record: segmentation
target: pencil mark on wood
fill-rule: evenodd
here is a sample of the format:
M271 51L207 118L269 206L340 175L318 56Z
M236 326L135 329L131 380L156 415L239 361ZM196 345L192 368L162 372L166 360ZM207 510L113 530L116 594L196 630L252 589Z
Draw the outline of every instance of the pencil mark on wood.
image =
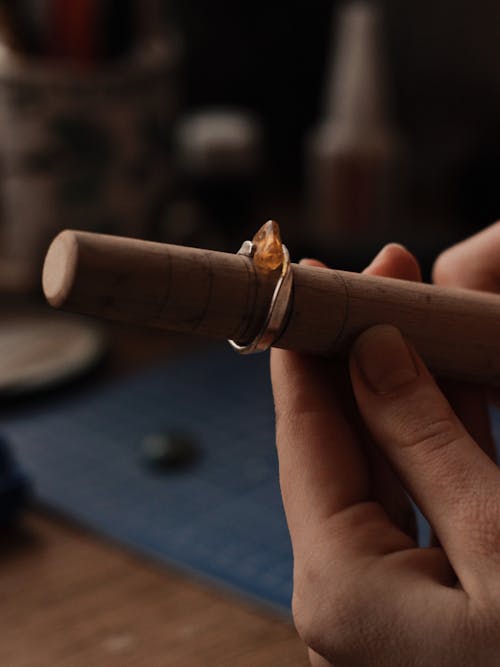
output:
M246 283L245 300L244 317L242 323L237 326L235 332L229 337L237 342L245 342L251 323L251 319L255 309L257 298L257 278L254 265L251 261L244 259L242 263L244 264L247 279Z
M334 356L337 350L338 345L343 336L347 324L349 319L350 303L350 295L347 282L339 271L334 271L335 275L341 282L345 293L345 305L343 318L341 324L333 341L333 342L326 352L327 356Z
M200 326L200 325L204 323L210 304L213 290L214 274L211 260L211 256L210 252L204 252L202 256L205 264L208 279L207 284L207 294L203 308L200 315L195 322L192 330L194 334Z
M164 251L166 256L165 259L166 270L165 291L162 296L160 300L160 307L158 310L156 317L160 318L166 310L170 299L171 294L172 274L172 260L170 250L167 244L165 244Z
M51 304L71 310L188 333L195 329L198 334L247 342L264 323L275 286L275 277L262 275L245 257L191 248L184 248L142 241L67 230L56 239L48 254L44 271L44 289ZM291 317L279 339L279 346L310 354L334 355L343 354L350 340L363 330L377 323L393 324L412 342L432 370L440 374L490 384L499 382L500 295L453 288L440 288L426 284L312 267L294 265L294 293Z

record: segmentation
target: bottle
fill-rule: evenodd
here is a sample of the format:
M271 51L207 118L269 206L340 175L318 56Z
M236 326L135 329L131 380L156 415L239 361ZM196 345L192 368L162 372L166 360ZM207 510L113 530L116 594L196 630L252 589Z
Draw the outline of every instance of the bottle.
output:
M337 244L381 239L391 224L396 193L396 170L401 142L389 120L384 67L380 43L380 16L376 6L366 2L355 2L344 7L340 14L336 40L333 45L328 66L323 108L323 118L309 137L307 148L307 183L308 213L314 238L328 247Z

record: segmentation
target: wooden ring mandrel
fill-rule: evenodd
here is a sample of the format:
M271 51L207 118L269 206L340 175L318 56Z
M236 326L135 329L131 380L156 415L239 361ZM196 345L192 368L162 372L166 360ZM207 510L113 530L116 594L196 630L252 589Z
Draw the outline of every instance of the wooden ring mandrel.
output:
M276 280L274 276L257 272L249 259L244 256L70 230L66 230L57 236L49 248L43 271L43 288L48 301L55 307L110 319L218 338L231 339L244 343L255 336L265 319ZM393 324L410 340L434 373L440 376L500 386L500 295L438 286L294 264L292 268L294 284L293 302L288 322L275 346L328 357L345 354L355 337L371 325L380 323Z

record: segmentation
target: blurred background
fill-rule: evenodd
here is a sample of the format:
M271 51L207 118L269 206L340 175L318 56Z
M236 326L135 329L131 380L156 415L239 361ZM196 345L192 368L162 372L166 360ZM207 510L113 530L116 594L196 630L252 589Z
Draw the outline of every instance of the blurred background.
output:
M314 223L300 208L306 194L307 170L305 147L309 133L325 120L325 99L347 76L369 85L383 110L378 122L387 124L388 133L400 142L400 189L397 215L391 220L393 237L399 237L409 226L415 237L428 230L437 236L443 231L453 238L489 223L498 216L500 194L497 185L499 164L498 117L500 71L496 56L498 8L494 2L480 2L472 12L468 2L402 3L386 0L375 5L357 3L358 13L379 14L363 34L363 16L349 26L343 18L350 11L347 3L319 1L309 2L272 3L256 2L246 8L223 2L182 3L177 9L176 20L186 38L185 77L185 103L191 107L222 104L246 107L257 113L265 132L268 164L272 166L269 187L283 188L296 200L296 222L300 236L307 238ZM367 58L358 57L359 42L365 40ZM358 104L367 103L362 93L358 92ZM331 236L335 235L336 222L331 220ZM330 122L335 119L335 110L330 110Z
M25 531L5 532L3 546L17 558L3 560L0 578L10 592L2 606L13 613L2 621L8 639L0 648L0 661L12 667L41 663L37 650L46 637L63 626L44 665L122 664L122 652L130 651L130 665L140 665L152 645L153 664L300 665L298 641L290 627L280 628L174 578L167 583L163 569L152 590L150 575L138 562L124 564L111 547L55 518L60 513L142 553L288 610L291 585L291 555L279 498L273 445L273 417L265 360L245 362L182 336L55 313L43 303L39 281L43 258L53 236L66 227L234 252L269 218L277 219L293 260L312 255L340 269L361 270L388 240L403 243L419 258L426 278L439 251L497 219L500 213L500 61L498 57L500 6L497 2L364 0L317 0L233 2L217 0L0 0L0 473L0 524L10 524L34 496ZM220 657L232 635L239 647L224 663ZM124 572L121 581L108 587L108 567ZM67 615L82 613L86 623L67 625ZM155 373L128 380L145 366L156 367ZM217 646L210 618L225 638ZM89 615L87 593L100 601ZM29 626L33 610L44 619ZM171 600L189 610L182 616Z
M500 166L498 120L500 73L496 55L498 10L495 3L482 3L471 13L467 2L414 3L403 9L397 2L310 2L233 4L218 0L181 3L92 1L5 0L0 4L4 47L0 64L0 144L4 272L31 270L56 230L69 226L232 250L266 218L277 218L296 257L303 252L316 254L342 268L359 268L386 239L407 243L427 267L440 248L496 219L500 201L496 182Z

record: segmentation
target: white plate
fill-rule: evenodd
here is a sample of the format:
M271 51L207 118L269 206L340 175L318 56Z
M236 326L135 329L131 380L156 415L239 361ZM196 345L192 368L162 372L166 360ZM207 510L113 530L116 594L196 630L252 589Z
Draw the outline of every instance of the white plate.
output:
M75 317L49 313L35 314L16 314L0 319L0 394L16 395L46 389L70 379L86 371L101 358L106 347L104 334L97 325Z

